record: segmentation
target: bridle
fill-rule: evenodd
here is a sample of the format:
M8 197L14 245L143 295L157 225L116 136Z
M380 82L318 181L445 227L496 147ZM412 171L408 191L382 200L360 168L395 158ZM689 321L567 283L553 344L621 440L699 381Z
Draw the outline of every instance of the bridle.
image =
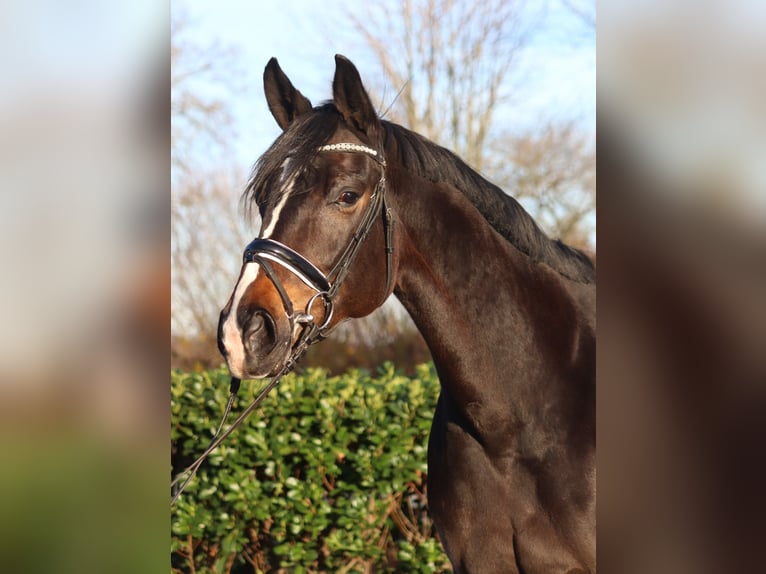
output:
M389 295L393 276L394 226L393 213L387 205L385 195L385 174L386 162L377 151L364 145L348 143L339 143L320 146L318 152L364 153L377 162L381 169L381 173L364 214L355 232L329 272L325 274L303 255L278 241L267 238L256 238L246 247L243 257L244 263L257 262L275 287L279 294L290 324L290 333L294 335L296 327L302 327L302 331L293 345L289 357L272 379L223 434L219 436L240 386L240 380L232 375L229 398L221 422L204 452L172 481L171 490L186 476L171 498L173 505L209 454L254 410L271 390L279 384L280 380L294 368L309 346L325 338L329 332L336 296L341 286L378 216L382 213L385 234L386 270L386 287L384 299ZM276 263L289 271L316 292L309 299L303 312L295 312L293 303L270 263ZM321 300L326 308L322 324L317 324L311 311L316 300Z
M356 230L329 272L325 274L305 256L280 242L269 238L255 238L244 250L243 263L259 263L279 294L290 325L290 333L294 334L297 327L302 327L302 331L293 345L286 363L290 370L303 355L309 346L325 338L331 329L330 324L333 315L335 299L341 286L378 216L382 214L385 233L386 279L385 298L390 292L393 273L392 269L394 221L391 209L387 206L385 194L385 174L386 162L376 150L360 144L339 143L320 146L318 152L364 153L378 163L381 169L381 175L372 193L364 214ZM270 263L276 263L290 272L315 292L309 299L304 310L296 312L293 303ZM323 303L325 312L321 324L316 323L312 309L318 299Z

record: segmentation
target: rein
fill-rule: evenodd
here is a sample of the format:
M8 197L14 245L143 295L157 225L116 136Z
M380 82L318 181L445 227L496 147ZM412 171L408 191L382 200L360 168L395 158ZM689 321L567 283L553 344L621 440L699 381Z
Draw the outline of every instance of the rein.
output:
M244 250L243 263L258 263L279 293L290 324L290 332L295 333L296 327L302 327L301 332L293 346L290 355L280 370L223 434L219 436L240 386L240 379L231 377L229 398L220 423L208 447L196 460L180 473L171 484L171 490L186 476L171 498L172 507L209 454L226 439L241 422L246 418L295 366L311 345L324 339L328 335L334 307L334 300L341 286L378 216L382 213L385 233L386 273L386 286L384 301L390 292L392 279L394 219L391 209L387 206L385 196L385 176L386 162L377 151L364 145L348 143L339 143L320 146L318 152L364 153L377 162L381 168L381 174L363 217L351 239L329 272L325 274L303 255L278 241L267 238L255 238ZM308 301L303 312L296 312L292 302L270 263L276 263L289 271L316 292ZM312 313L312 308L317 299L321 299L325 309L323 321L318 326Z

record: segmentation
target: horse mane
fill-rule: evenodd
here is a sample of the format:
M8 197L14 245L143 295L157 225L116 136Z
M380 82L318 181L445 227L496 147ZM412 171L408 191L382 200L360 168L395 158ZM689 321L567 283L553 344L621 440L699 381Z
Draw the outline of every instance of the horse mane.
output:
M457 155L422 136L399 125L383 120L387 139L394 140L398 149L397 161L406 169L427 180L451 184L463 193L493 228L520 251L536 262L544 263L571 280L584 283L594 283L596 274L593 262L584 252L567 245L560 240L552 240L542 231L534 220L515 199L471 168Z
M534 261L544 263L569 279L584 283L594 283L596 274L594 264L585 253L558 240L550 239L516 200L483 177L452 152L401 126L381 119L387 142L393 141L398 152L396 161L409 171L427 180L451 184L463 193L493 228L518 249ZM244 208L249 214L255 202L262 215L267 206L277 202L283 187L280 183L294 177L309 178L313 169L311 165L319 147L327 143L342 123L342 118L332 102L327 102L295 120L276 140L254 165L251 176L242 197ZM386 157L389 164L394 158Z

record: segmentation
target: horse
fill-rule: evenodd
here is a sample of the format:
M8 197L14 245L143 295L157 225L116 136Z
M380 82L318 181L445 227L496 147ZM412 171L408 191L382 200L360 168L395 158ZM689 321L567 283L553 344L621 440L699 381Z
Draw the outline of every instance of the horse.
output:
M474 171L452 152L403 127L379 117L353 63L337 54L331 100L315 107L290 81L273 57L264 70L264 89L268 107L283 132L256 163L241 199L251 210L257 206L262 222L261 234L247 246L238 280L219 318L218 343L233 378L263 378L283 373L309 345L321 340L340 322L369 315L393 293L408 312L428 345L441 385L428 443L428 510L455 573L595 573L595 266L586 254L548 237L517 201Z

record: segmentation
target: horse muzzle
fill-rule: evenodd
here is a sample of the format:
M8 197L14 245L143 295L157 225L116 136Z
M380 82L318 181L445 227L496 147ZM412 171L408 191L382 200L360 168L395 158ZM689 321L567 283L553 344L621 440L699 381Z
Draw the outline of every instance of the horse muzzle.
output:
M293 336L292 323L284 311L280 300L268 296L269 292L267 287L264 295L252 297L249 289L245 291L246 296L237 299L237 291L221 313L218 326L218 348L225 359L232 375L241 379L251 379L272 376L280 370L290 356Z
M288 321L278 319L267 310L262 308L252 308L240 314L244 316L240 321L241 333L241 339L245 354L243 378L254 378L272 376L280 369L289 356L292 337Z
M331 297L332 287L326 276L305 257L282 243L269 239L257 238L245 248L242 273L230 301L221 313L218 330L218 346L226 361L233 376L240 378L257 378L275 375L286 368L290 369L309 345L324 338L331 322L333 305ZM285 279L290 280L291 287L284 283ZM281 279L277 268L283 270Z

